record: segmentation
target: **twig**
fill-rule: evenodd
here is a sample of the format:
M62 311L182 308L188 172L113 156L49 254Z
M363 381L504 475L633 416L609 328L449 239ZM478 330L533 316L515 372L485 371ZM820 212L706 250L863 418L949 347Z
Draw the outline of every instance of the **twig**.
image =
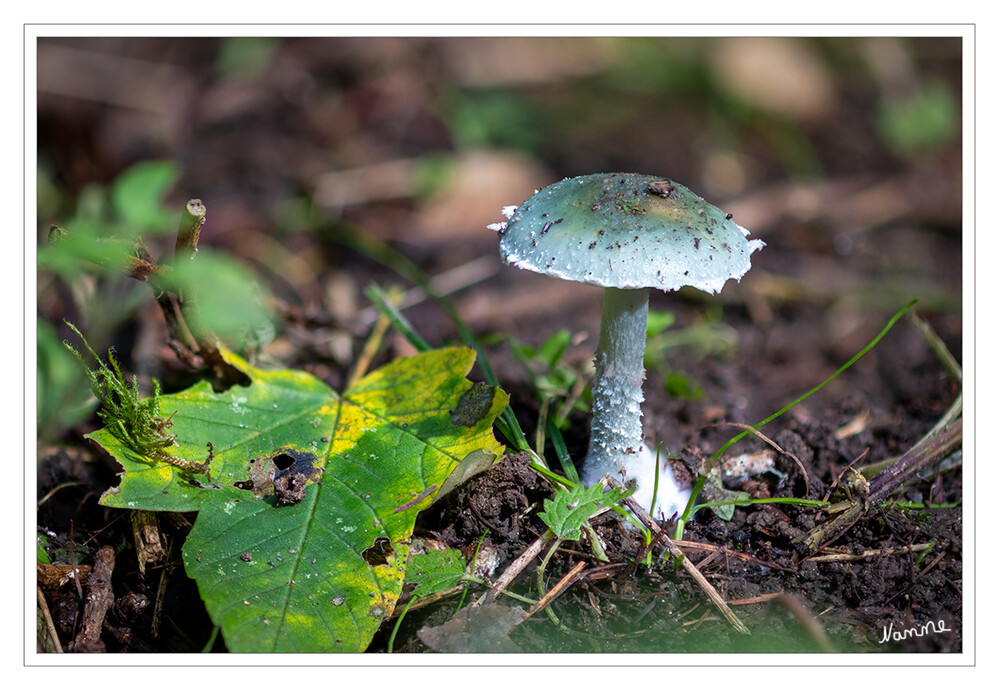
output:
M874 478L870 484L870 501L875 504L879 504L901 486L905 479L934 462L940 460L962 443L963 419L959 418L938 432L936 429L921 440L897 462Z
M763 560L742 552L732 550L718 545L686 540L674 540L674 544L682 550L698 550L724 554L726 558L731 558L743 560L753 563L762 567L789 572L797 572L796 569L783 566Z
M829 507L826 512L839 511L835 517L794 540L793 543L803 543L809 551L814 552L839 538L873 507L879 506L911 476L948 455L962 443L963 420L959 417L946 425L937 424L933 429L892 465L880 473L869 483L867 495L854 498ZM951 420L960 406L960 397L944 416L945 420Z
M129 511L137 560L140 574L145 577L147 564L160 562L166 555L162 542L162 536L157 519L157 513L149 511L134 510Z
M770 601L784 594L783 590L780 591L747 598L727 601L730 606L744 605L763 603Z
M476 601L472 606L480 606L494 602L498 594L508 587L532 560L540 554L545 545L549 543L555 536L551 530L547 530L544 534L537 538L504 572L491 588Z
M38 563L36 567L36 576L38 585L44 589L58 589L73 579L86 582L90 574L90 566L79 566L67 564L50 564Z
M554 587L544 594L544 596L530 608L524 618L525 621L543 608L549 604L556 598L576 580L585 566L585 561L579 561Z
M70 576L74 581L75 586L79 599L83 600L83 590L79 573L76 549L74 538L74 524L70 520L70 529L69 540L67 545L69 558L71 567Z
M716 607L735 629L742 634L750 634L749 630L731 610L717 591L691 561L685 557L681 550L665 533L663 539L665 547L672 557L678 559L682 566L701 588ZM642 507L639 503L629 496L622 502L655 536L664 531L659 525ZM617 488L623 488L622 484L612 477L607 476L602 481L607 485Z
M910 319L923 336L931 350L937 357L948 373L957 383L961 383L963 379L962 367L958 363L945 344L929 323L914 312L910 312Z
M544 574L549 562L561 545L563 540L557 536L545 554L535 571L536 584L539 597L543 597L545 592L544 581ZM545 612L552 620L558 624L552 611L550 609Z
M190 199L182 212L175 248L176 261L191 260L197 252L200 233L206 219L206 207L200 199Z
M41 587L36 587L38 605L42 615L45 625L47 634L56 653L63 653L63 651L53 619L43 592Z
M825 562L862 560L873 556L894 555L916 551L922 551L930 547L933 543L922 543L909 546L886 549L872 549L866 550L860 553L835 553L816 555L805 558L806 561Z
M188 362L181 353L184 347L189 347L188 338L192 337L198 353L217 381L225 386L236 384L247 385L249 381L245 374L226 361L221 352L219 339L203 321L197 318L198 308L197 294L182 294L172 295L165 293L154 284L158 291L157 299L164 311L171 337L171 345L181 358ZM184 208L179 226L175 249L175 264L195 259L201 230L206 220L206 207L200 199L190 199Z
M56 486L43 497L37 501L36 508L39 507L55 494L59 490L73 486L80 485L85 482L75 481L73 482L65 482Z
M74 639L68 646L69 652L95 652L104 651L104 645L100 638L102 626L107 612L114 600L111 582L111 576L115 562L114 548L105 545L97 551L93 568L88 582L86 604L84 609L82 626Z

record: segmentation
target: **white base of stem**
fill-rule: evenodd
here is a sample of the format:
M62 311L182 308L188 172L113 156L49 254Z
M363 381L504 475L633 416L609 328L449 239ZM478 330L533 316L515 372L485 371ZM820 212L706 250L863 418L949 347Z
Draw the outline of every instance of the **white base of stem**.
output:
M635 480L637 486L633 498L656 519L662 521L667 520L677 513L682 513L690 497L691 491L680 487L677 483L668 462L663 459L659 473L658 487L656 493L656 503L653 507L653 493L656 486L656 453L643 444L639 452L628 456L624 465L625 477L613 472L613 477L624 483ZM607 466L602 462L593 462L588 458L584 461L581 471L581 480L584 485L590 486L598 482L607 472Z

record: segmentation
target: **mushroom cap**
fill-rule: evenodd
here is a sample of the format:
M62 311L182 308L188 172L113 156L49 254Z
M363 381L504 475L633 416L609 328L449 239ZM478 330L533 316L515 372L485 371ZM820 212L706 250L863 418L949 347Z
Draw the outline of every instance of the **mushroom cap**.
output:
M727 279L739 279L750 269L750 254L764 246L761 240L747 240L748 231L732 221L731 217L678 183L653 175L610 173L568 178L540 190L514 210L505 226L499 224L501 256L506 263L556 277L604 287L658 289L671 292L688 285L713 294L720 291Z

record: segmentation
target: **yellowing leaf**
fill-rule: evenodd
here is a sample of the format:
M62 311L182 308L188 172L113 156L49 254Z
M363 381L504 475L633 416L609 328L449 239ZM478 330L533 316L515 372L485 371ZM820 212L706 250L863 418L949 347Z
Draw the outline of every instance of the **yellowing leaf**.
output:
M104 505L145 510L200 511L183 550L187 573L195 579L212 620L221 626L229 650L244 652L363 651L400 596L415 515L431 503L454 468L470 454L499 456L504 449L493 436L492 423L508 402L505 392L468 381L466 375L474 362L474 352L464 347L427 352L390 363L360 380L340 397L317 378L299 371L263 371L228 353L228 360L247 374L253 383L216 394L206 383L160 399L162 413L171 415L177 443L170 452L185 461L204 463L211 443L210 476L185 474L177 467L135 456L105 429L92 434L124 467L121 485L101 498Z

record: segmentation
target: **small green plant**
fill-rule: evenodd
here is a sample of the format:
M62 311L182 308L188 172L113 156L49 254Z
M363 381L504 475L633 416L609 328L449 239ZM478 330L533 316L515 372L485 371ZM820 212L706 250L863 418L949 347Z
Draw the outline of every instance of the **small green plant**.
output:
M582 395L586 385L586 378L580 370L564 361L565 354L575 339L569 329L560 329L544 341L538 348L534 348L516 339L508 340L512 351L527 373L540 403L551 410L550 415L559 429L565 429L570 411L576 410L585 413L589 413L589 407Z
M517 358L525 367L533 378L534 386L541 394L565 394L579 375L560 367L561 361L572 340L572 333L567 329L560 329L543 342L538 348L534 348L518 340L510 340L511 348Z
M143 398L138 383L137 377L133 375L130 385L122 372L111 348L108 352L109 367L97 354L83 335L73 324L66 322L68 327L80 338L86 350L96 365L96 370L90 367L80 352L67 342L63 344L78 359L91 385L92 392L101 404L97 413L107 430L127 448L138 456L149 458L153 462L165 462L192 474L208 474L208 461L199 463L177 457L166 450L176 444L176 436L168 431L173 426L171 419L160 414L161 388L156 378L152 379L152 397Z
M152 380L152 397L142 398L137 379L133 374L131 386L123 374L112 349L108 351L109 366L98 355L75 325L66 322L67 326L78 336L90 357L96 364L96 368L91 368L81 353L66 340L63 344L78 360L90 383L93 394L100 403L97 414L110 432L136 454L148 456L158 456L175 443L176 436L167 432L172 422L160 414L160 386L156 378Z
M913 156L942 146L958 132L960 117L952 96L943 84L932 82L917 85L908 93L902 96L886 96L879 105L877 116L878 133L892 151L903 156Z
M126 275L130 262L138 261L137 238L142 234L149 236L160 234L170 228L174 213L165 207L164 198L179 175L179 165L168 161L151 161L138 164L122 173L109 187L88 186L74 199L64 198L56 182L40 168L38 184L49 192L39 195L38 215L44 227L50 226L46 239L38 247L38 303L43 314L47 305L69 294L72 302L62 307L62 313L71 313L84 325L93 343L100 345L151 298L148 291ZM54 439L65 429L79 422L93 410L87 403L87 381L81 375L53 325L40 319L38 325L38 438Z
M139 163L120 175L107 189L92 187L82 193L68 219L50 227L47 238L38 248L39 303L43 311L49 302L62 300L61 291L72 296L72 303L62 308L84 326L90 340L101 350L107 338L154 298L160 305L170 333L169 345L192 369L204 364L217 368L221 361L214 344L217 339L241 352L274 336L266 292L252 274L232 257L197 250L198 232L205 221L205 205L193 199L183 208L178 232L176 212L163 201L179 174L179 165L168 160ZM91 412L85 401L87 381L77 372L53 327L40 321L38 332L38 425L40 438L52 438ZM157 263L144 243L154 246L170 231L179 233L172 251L167 249ZM54 208L39 206L39 217L53 216Z
M602 484L597 483L589 487L578 485L567 491L557 491L553 499L544 499L544 511L538 515L551 530L557 539L575 541L580 539L582 524L602 510L609 509L633 492L620 489L612 489L605 492Z

